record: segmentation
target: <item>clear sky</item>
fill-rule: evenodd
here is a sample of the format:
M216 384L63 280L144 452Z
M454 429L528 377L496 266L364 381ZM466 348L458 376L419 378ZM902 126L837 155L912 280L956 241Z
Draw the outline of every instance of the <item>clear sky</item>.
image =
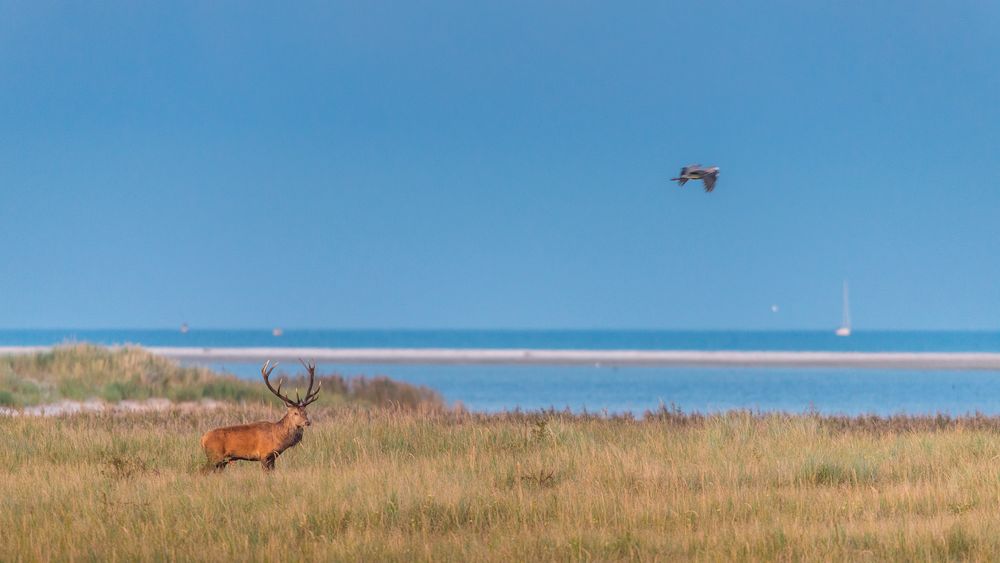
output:
M1000 6L994 2L445 2L262 3L258 2L118 3L0 2L0 327L192 327L828 329L839 323L841 280L850 279L855 328L998 329L1000 322ZM692 161L723 169L714 194L667 181Z

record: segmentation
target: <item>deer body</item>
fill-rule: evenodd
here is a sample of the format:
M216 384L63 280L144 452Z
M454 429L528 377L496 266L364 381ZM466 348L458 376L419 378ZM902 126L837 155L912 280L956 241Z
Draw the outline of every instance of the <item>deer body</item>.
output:
M265 471L272 470L278 455L301 442L305 426L311 425L304 407L317 399L319 386L313 392L313 385L315 368L314 364L305 364L309 374L309 388L305 398L293 401L280 394L281 381L276 390L271 387L268 377L273 369L267 362L262 369L262 374L268 388L286 404L288 411L282 419L276 422L265 421L213 429L202 436L201 441L208 463L208 469L223 470L230 461L260 461Z

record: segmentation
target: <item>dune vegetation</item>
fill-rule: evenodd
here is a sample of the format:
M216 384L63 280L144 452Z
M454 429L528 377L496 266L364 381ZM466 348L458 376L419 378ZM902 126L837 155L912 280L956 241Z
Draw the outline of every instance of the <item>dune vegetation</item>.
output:
M149 353L139 347L128 347L111 350L93 345L80 344L56 347L52 351L32 354L0 356L0 407L24 407L66 400L86 401L96 399L111 403L159 398L177 402L211 400L238 403L268 403L274 399L258 379L247 380L228 374L221 374L204 367L183 366L173 361ZM346 404L411 408L444 408L444 403L439 394L425 387L417 387L383 377L366 377L346 378L335 374L317 376L324 385L318 405L327 406ZM293 373L285 374L281 365L273 377L288 377L288 386L302 386L304 375L294 372L296 366L292 365Z
M218 474L202 474L198 437L213 426L277 417L282 409L244 405L225 409L135 414L85 414L61 417L0 417L0 560L120 560L143 559L222 560L762 560L985 560L1000 557L1000 458L997 418L836 418L738 413L704 417L666 411L639 420L573 416L557 412L484 416L458 412L327 406L316 410L303 442L282 456L274 472L265 475L257 463L238 463Z

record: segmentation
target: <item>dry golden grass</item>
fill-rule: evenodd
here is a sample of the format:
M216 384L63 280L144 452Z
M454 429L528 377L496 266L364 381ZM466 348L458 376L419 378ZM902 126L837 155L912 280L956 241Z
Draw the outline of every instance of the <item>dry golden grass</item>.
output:
M546 415L497 417L335 409L318 410L302 444L283 455L274 474L263 474L258 464L236 464L220 475L200 475L199 434L213 426L279 416L278 409L236 408L195 414L83 415L54 419L0 417L0 560L190 560L704 560L987 560L1000 558L1000 450L995 419L906 419L849 424L816 416L756 416L744 413L705 417L663 416L640 421Z

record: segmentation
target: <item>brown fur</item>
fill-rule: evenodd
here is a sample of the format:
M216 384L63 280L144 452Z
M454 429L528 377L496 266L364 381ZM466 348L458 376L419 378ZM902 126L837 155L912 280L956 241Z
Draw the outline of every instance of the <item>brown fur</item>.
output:
M261 421L249 424L225 427L214 429L204 434L201 439L201 445L205 452L208 464L205 469L218 471L224 469L229 462L238 460L251 461L260 461L264 470L269 471L273 469L278 456L301 441L305 427L311 424L306 411L306 406L315 400L320 388L313 389L315 374L315 363L304 364L309 374L309 385L305 399L292 400L280 393L281 381L276 390L270 385L269 376L273 368L268 361L262 368L262 375L269 390L282 400L289 409L283 418L276 422Z
M261 421L249 424L218 428L205 433L201 439L201 444L205 452L210 469L223 470L230 461L260 461L265 470L272 470L278 456L287 449L297 445L302 438L304 427L310 424L304 409L299 407L289 407L288 412L282 419L276 422Z

